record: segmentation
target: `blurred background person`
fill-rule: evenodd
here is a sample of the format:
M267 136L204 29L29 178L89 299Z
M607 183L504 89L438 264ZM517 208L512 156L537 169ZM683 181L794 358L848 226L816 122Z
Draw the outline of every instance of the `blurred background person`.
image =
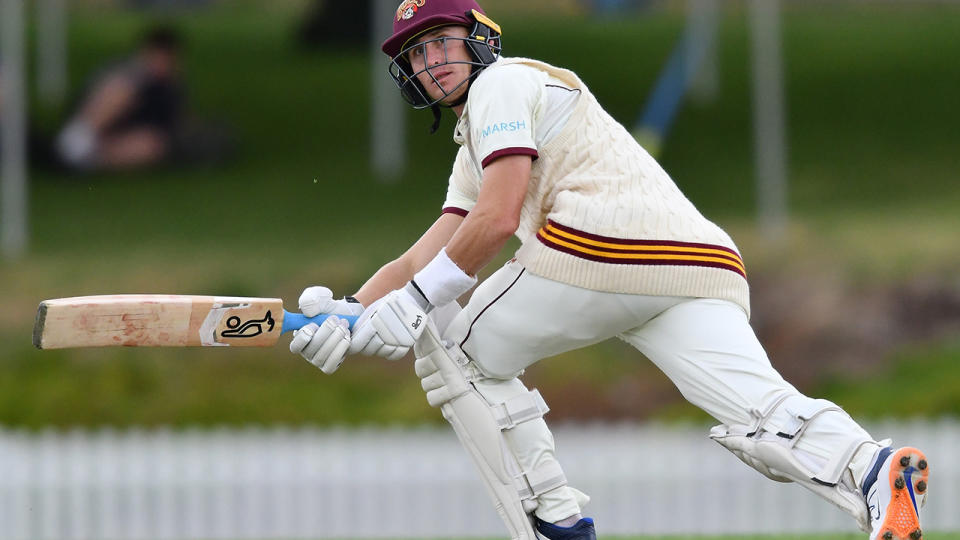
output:
M181 38L172 27L158 26L147 31L135 56L120 64L108 68L93 81L66 125L60 132L55 143L58 156L68 168L82 170L97 168L118 169L157 164L169 158L175 145L175 137L184 117L185 91L180 72Z
M229 137L225 129L195 122L188 118L186 86L182 71L182 38L177 30L170 26L158 25L147 30L136 53L129 59L106 68L93 78L55 140L55 151L59 160L66 168L79 171L96 170L123 170L170 163L181 164L202 161L215 161L229 153Z

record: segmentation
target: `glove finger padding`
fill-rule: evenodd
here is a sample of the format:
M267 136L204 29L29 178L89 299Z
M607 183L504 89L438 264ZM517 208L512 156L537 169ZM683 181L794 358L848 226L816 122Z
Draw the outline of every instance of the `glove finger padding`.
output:
M310 342L319 327L316 323L310 323L295 331L294 330L293 338L290 343L289 348L290 352L296 354L302 354L305 348Z
M350 333L346 321L332 315L319 326L313 323L302 328L296 333L290 347L291 352L299 353L310 362L327 374L333 374L342 363L350 344Z
M402 359L409 351L411 347L393 347L393 351L386 354L380 354L388 360L395 361Z
M343 362L350 343L349 331L346 324L346 321L340 320L333 329L329 337L324 340L319 350L313 357L311 362L322 370L325 374L331 374L335 372ZM321 332L325 329L321 325Z
M410 347L393 345L385 342L375 331L371 335L369 340L366 345L359 349L359 353L368 356L376 356L391 360L397 360L403 357L409 351Z
M369 356L374 355L382 344L382 339L377 343L375 328L369 323L369 320L365 323L361 323L355 325L349 349L349 354L361 354Z

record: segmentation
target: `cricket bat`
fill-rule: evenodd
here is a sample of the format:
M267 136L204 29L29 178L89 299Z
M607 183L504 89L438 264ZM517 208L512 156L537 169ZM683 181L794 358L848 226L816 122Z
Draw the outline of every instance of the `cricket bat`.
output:
M121 346L183 347L190 346L229 346L262 347L275 345L282 334L302 327L311 322L320 323L329 316L325 313L312 318L283 310L282 299L270 298L135 294L74 297L46 300L39 304L33 335L33 344L40 349ZM353 325L357 317L337 315Z

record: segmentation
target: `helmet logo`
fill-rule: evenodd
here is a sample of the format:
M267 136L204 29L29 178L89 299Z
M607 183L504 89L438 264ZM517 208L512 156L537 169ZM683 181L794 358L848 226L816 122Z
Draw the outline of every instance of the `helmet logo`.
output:
M397 15L396 20L398 21L411 19L417 12L419 8L425 4L426 0L404 0L400 5L397 11Z

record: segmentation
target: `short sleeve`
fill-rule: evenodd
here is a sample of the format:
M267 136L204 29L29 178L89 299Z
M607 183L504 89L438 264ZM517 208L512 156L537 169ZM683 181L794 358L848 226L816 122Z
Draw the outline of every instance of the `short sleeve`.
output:
M538 155L534 134L536 112L543 95L546 74L528 66L516 65L488 67L477 79L470 89L469 113L471 130L470 139L477 157L484 168L497 158L509 155L528 155L536 159Z
M476 203L479 193L480 181L467 148L462 146L457 154L449 181L447 195L442 208L442 213L453 213L462 216L466 216Z

